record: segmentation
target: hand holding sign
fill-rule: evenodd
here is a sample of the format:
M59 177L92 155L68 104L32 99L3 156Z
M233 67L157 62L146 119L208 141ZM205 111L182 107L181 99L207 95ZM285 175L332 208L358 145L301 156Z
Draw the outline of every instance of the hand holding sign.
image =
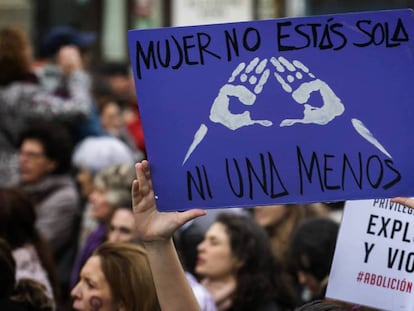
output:
M162 213L157 211L155 199L148 161L145 160L142 162L135 165L136 170L137 180L134 180L132 187L132 204L135 222L135 224L139 238L144 242L151 242L151 243L167 241L171 238L175 231L181 226L192 219L205 214L205 211L198 209L189 210L181 213L175 212Z

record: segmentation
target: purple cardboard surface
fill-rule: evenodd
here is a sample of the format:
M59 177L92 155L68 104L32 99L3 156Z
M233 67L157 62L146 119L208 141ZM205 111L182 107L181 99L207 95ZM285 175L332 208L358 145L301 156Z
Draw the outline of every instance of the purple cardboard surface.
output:
M236 23L129 31L128 38L131 60L158 208L163 211L196 208L239 207L255 205L379 198L414 195L414 149L411 142L414 129L414 25L413 10L397 10L268 20Z

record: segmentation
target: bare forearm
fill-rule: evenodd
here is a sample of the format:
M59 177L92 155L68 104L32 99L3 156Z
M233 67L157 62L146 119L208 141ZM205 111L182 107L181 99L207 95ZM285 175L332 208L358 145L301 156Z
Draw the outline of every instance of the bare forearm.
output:
M147 251L149 260L158 297L160 304L162 310L174 311L175 310L180 311L184 310L193 311L199 311L201 310L188 282L174 246L171 238L170 240L145 243L145 247Z

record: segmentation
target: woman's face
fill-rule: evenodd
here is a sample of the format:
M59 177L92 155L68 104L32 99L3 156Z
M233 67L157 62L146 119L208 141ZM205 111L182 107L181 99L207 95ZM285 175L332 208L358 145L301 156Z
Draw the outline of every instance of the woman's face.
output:
M287 207L284 205L272 205L270 206L256 206L254 209L254 218L257 223L263 227L268 227L273 225L281 221L286 214L287 212Z
M100 115L101 124L104 130L114 135L118 135L121 129L122 125L122 116L121 111L119 107L115 102L113 102L106 104L106 105L103 109Z
M91 204L91 216L99 222L109 222L113 212L113 208L112 207L109 203L107 198L107 194L105 190L101 189L95 188L89 196L88 199Z
M56 167L56 163L50 159L45 155L43 146L41 142L35 139L25 139L20 147L19 156L20 174L20 178L22 183L35 183L40 181L46 176L51 174Z
M206 234L204 239L198 246L198 257L196 267L196 273L204 277L212 279L225 278L231 276L233 276L241 265L240 262L232 253L229 236L224 225L218 222L212 224Z
M81 271L80 276L80 280L72 290L71 295L73 299L73 309L85 311L111 311L120 310L120 309L113 300L110 286L101 268L101 259L97 256L92 256L87 261Z
M129 242L136 238L136 234L134 218L132 211L124 208L120 208L115 211L113 215L109 226L108 239L109 242Z

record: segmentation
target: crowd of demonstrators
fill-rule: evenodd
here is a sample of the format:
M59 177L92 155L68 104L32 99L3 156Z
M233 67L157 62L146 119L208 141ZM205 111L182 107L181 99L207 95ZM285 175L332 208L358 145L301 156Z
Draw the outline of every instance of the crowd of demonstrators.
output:
M316 300L323 298L334 250L343 202L335 206L335 216L332 216L332 204L290 205L267 206L244 209L191 210L183 212L161 213L157 211L146 154L134 83L128 64L116 63L103 64L98 72L89 71L89 49L96 39L95 35L82 33L71 27L59 27L50 31L41 43L46 62L32 66L31 46L26 34L17 28L0 28L0 239L0 267L9 278L0 302L12 305L18 310L34 304L40 310L69 310L71 304L75 310L201 310L205 311L260 310L293 310L303 304L302 310L341 310L343 303ZM414 200L406 198L394 198L395 202L414 207ZM174 239L182 260L177 254Z
M90 90L90 78L83 70L80 54L77 48L72 46L64 46L58 51L57 63L61 69L66 81L67 96L63 97L45 90L40 83L32 68L32 49L26 34L21 29L10 27L0 28L0 154L1 163L0 172L0 185L12 185L18 183L18 165L17 146L20 135L25 126L35 119L47 120L54 119L64 122L73 122L86 117L89 113L92 102Z
M54 27L41 41L42 61L33 61L32 46L25 32L15 27L0 27L0 223L0 236L10 245L16 264L16 279L29 278L40 282L46 289L46 293L59 311L69 309L71 284L70 277L72 271L76 275L95 248L105 240L110 217L114 210L120 205L131 208L130 186L134 175L133 164L145 158L143 139L139 143L130 138L123 112L112 105L108 111L100 110L91 83L101 77L89 69L91 45L96 41L96 35L83 33L72 27ZM119 189L103 189L107 182L116 179L117 172L109 171L107 178L101 174L115 165L130 167L130 178L123 182L124 203L116 203L113 194ZM99 206L106 199L111 205L107 217L95 215L95 205ZM110 98L115 98L118 91L114 85L108 83ZM95 235L100 243L90 243ZM109 196L99 195L106 191Z

